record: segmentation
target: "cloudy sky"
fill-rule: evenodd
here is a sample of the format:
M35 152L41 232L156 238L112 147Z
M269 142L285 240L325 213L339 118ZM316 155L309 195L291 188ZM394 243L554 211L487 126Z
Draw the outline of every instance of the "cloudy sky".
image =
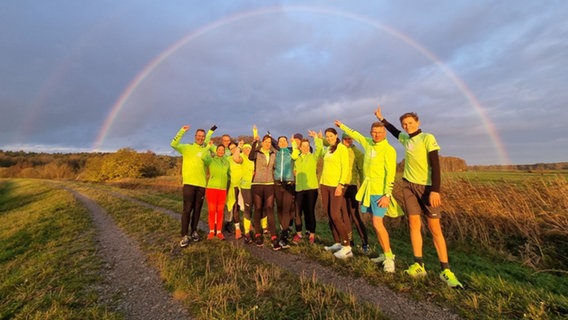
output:
M468 164L521 164L568 161L568 89L568 1L453 1L375 1L273 1L259 0L165 1L38 1L4 1L0 8L0 149L45 152L113 151L125 147L174 155L168 143L181 126L188 124L192 130L218 125L217 134L250 135L253 123L276 136L329 128L336 118L366 134L378 103L382 106L385 117L397 125L400 114L411 111L419 113L423 130L436 134L443 155L464 158ZM399 152L398 161L402 160L402 150L391 135L389 139ZM183 141L193 142L191 133Z

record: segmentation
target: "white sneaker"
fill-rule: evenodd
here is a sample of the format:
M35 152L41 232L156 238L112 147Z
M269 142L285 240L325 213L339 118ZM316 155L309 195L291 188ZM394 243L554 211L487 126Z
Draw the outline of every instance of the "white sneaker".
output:
M345 259L353 257L351 246L342 246L342 248L338 251L334 253L334 256L337 258L341 259Z
M375 263L380 263L384 262L386 258L384 254L385 253L381 254L376 258L371 258L370 260Z
M393 259L385 257L385 259L383 263L383 268L385 272L390 273L394 273L395 271L395 262L394 260L395 258L394 254L392 258Z
M336 243L331 246L325 246L324 249L326 251L336 252L342 249L342 245L340 243Z

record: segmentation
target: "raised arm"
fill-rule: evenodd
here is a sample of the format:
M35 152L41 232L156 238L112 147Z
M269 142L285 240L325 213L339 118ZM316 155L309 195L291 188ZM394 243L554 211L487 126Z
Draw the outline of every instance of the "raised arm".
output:
M375 115L379 121L380 121L384 124L386 129L396 138L398 139L399 135L400 135L401 131L396 128L395 126L390 123L383 117L382 112L380 105L379 105L375 112Z
M177 151L179 151L178 147L180 143L182 138L189 129L190 127L189 125L185 125L177 132L175 136L172 140L170 144L171 147Z

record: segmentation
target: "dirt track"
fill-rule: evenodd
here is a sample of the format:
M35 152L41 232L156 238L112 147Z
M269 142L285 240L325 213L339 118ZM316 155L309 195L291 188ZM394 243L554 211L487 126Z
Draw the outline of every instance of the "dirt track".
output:
M96 202L75 190L67 189L88 208L95 224L100 253L106 262L105 273L105 282L100 289L104 302L116 305L117 310L125 313L127 319L187 319L191 318L187 311L165 290L156 270L148 266L144 255L133 240L129 239ZM387 316L393 319L459 319L459 316L434 304L415 301L395 292L384 286L372 286L364 279L340 275L330 268L308 259L297 255L288 254L254 246L246 246L241 242L232 241L234 245L245 246L255 256L263 261L276 265L292 273L314 276L322 283L335 286L339 290L355 295L358 299L374 304ZM113 196L129 200L143 206L148 207L179 220L179 214L167 209L157 207L114 192ZM207 231L206 224L200 221L200 229ZM112 299L117 295L121 298L116 301ZM282 259L282 254L286 254L286 259Z

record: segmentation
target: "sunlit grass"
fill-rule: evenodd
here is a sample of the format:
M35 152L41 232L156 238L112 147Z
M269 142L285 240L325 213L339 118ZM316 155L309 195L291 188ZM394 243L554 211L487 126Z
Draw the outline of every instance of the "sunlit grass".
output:
M107 311L104 305L97 304L97 294L92 286L99 280L98 270L101 261L95 256L94 232L86 210L79 205L68 192L58 189L38 180L0 180L0 260L0 319L115 319L120 318L117 314Z

